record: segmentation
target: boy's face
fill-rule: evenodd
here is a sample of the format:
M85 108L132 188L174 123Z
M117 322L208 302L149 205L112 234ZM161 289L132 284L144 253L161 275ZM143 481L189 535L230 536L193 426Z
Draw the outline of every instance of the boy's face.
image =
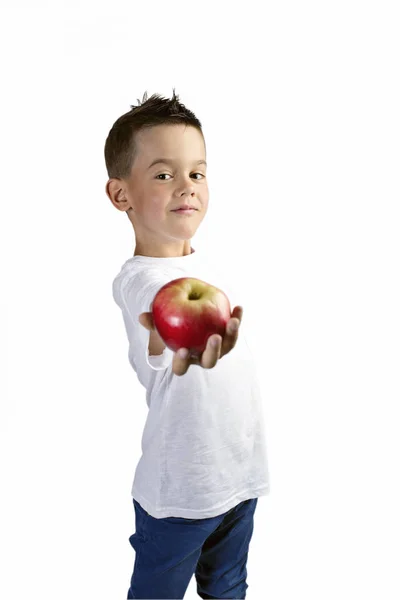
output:
M130 178L119 182L119 189L127 203L117 202L121 206L130 206L128 215L135 229L136 244L135 253L150 256L177 256L190 254L190 241L205 216L208 207L209 193L206 175L206 165L200 161L206 161L205 147L202 135L195 127L178 124L176 125L160 125L140 131L136 136L137 154L132 167ZM196 210L187 216L172 211L185 204L193 206ZM171 161L152 165L153 161L163 158Z

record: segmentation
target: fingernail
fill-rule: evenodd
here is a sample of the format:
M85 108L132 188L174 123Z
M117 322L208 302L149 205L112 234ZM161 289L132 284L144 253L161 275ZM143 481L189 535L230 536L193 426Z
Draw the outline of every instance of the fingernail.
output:
M212 348L213 346L214 348L218 346L219 344L219 339L217 338L213 338L211 341Z
M232 333L237 331L239 327L237 323L235 322L231 324L230 329Z
M178 351L179 356L184 359L188 356L188 350L183 348Z

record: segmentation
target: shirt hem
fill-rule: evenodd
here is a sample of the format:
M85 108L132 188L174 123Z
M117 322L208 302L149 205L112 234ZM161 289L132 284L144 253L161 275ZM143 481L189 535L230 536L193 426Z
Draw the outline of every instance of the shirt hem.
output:
M245 491L236 494L223 504L210 509L200 510L187 509L178 507L164 507L155 509L151 503L145 498L133 487L131 497L136 500L147 513L157 519L171 517L175 517L193 519L203 519L218 516L230 510L239 503L249 499L270 495L270 485L265 485L257 488L250 488Z

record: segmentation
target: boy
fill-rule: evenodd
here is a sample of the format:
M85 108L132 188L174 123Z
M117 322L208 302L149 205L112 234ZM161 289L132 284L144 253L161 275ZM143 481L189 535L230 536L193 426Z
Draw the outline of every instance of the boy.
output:
M202 598L246 598L246 565L258 497L269 494L269 480L261 398L252 357L242 332L242 307L236 304L236 293L223 278L214 258L210 260L191 247L191 240L207 212L209 196L207 181L206 149L200 121L181 103L174 89L172 99L144 95L142 102L115 122L105 142L105 158L109 178L105 191L116 209L126 212L135 232L135 250L113 281L113 298L121 310L129 343L129 361L146 391L146 400L149 410L142 438L142 455L137 466L131 493L135 510L136 532L128 539L135 551L135 563L127 598L183 598L193 573L196 578L198 595ZM151 304L158 290L167 282L185 276L198 278L223 290L234 307L224 336L211 335L200 359L169 350L155 330L151 315ZM189 205L194 210L178 212Z

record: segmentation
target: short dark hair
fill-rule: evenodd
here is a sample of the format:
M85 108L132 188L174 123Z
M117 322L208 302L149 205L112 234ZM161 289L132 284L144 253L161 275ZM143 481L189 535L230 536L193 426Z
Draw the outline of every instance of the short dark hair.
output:
M105 143L104 153L106 166L109 178L128 179L137 151L135 140L135 134L142 129L164 124L184 124L196 127L203 136L201 121L179 101L179 96L175 94L175 88L173 88L173 95L171 99L164 98L158 94L154 94L147 100L147 91L143 94L142 104L138 98L138 106L131 105L131 110L118 118L112 126Z

